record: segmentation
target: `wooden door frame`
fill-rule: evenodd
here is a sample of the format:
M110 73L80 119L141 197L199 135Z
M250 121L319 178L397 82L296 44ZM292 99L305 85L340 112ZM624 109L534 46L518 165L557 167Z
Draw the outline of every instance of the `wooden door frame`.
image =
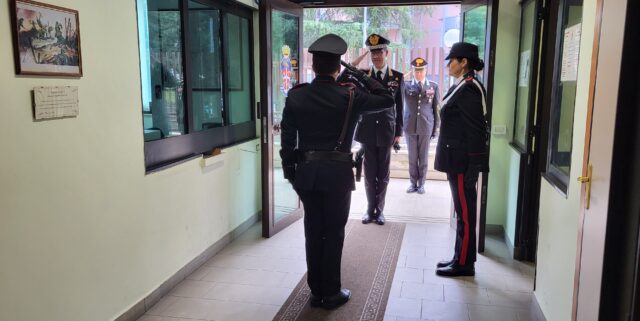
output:
M583 158L583 164L581 174L583 176L587 176L587 172L589 161L592 125L597 72L598 60L602 22L604 0L596 0L596 16L594 30L594 37L592 47L592 53L587 111L586 125L585 130L585 140ZM581 209L579 212L578 223L576 256L574 276L574 283L572 305L572 320L575 321L577 317L578 307L578 295L580 276L580 272L582 253L582 242L584 230L585 212L583 209L586 201L585 194L586 196L585 183L581 188L581 197L580 201Z
M640 203L637 199L637 192L640 188L640 148L640 130L637 125L640 120L638 108L640 104L640 85L635 78L640 69L636 62L640 49L636 36L640 31L640 24L632 15L640 9L640 3L636 1L628 1L621 64L625 68L621 74L617 105L614 141L611 167L617 169L611 173L611 184L605 245L601 295L599 316L601 320L637 320L640 316L640 272L638 268L640 261Z
M262 164L262 237L271 237L303 216L302 207L276 222L274 210L275 202L274 193L273 146L271 141L272 137L273 120L271 104L272 100L272 89L271 76L273 71L271 64L271 13L273 9L296 15L301 7L287 0L261 0L259 14L260 46L265 54L260 55L260 65L261 71L260 76L261 126ZM302 55L302 33L303 16L300 14L299 27L299 54ZM299 74L303 69L303 59L298 59L299 64Z

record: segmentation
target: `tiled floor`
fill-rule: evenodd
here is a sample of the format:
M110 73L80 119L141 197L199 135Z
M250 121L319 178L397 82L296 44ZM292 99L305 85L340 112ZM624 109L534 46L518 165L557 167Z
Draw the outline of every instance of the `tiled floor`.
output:
M529 307L532 296L534 270L531 266L509 259L508 251L502 240L489 237L486 241L486 252L478 257L475 277L453 278L442 278L435 275L435 264L440 260L450 258L456 234L444 223L431 223L425 224L407 223L396 273L393 283L384 321L415 321L419 320L464 321L529 321ZM306 270L302 221L298 221L270 239L260 237L261 227L257 224L182 282L142 317L139 321L168 321L205 320L228 321L271 321ZM440 212L450 210L444 202L435 202L429 209ZM396 197L396 203L403 198Z
M455 241L455 233L445 224L407 224L398 264L384 321L415 321L419 320L466 321L531 321L529 310L532 296L534 268L530 265L511 260L504 242L494 237L488 237L486 241L486 252L478 257L475 277L443 278L435 275L435 266L437 262L451 256L451 250Z

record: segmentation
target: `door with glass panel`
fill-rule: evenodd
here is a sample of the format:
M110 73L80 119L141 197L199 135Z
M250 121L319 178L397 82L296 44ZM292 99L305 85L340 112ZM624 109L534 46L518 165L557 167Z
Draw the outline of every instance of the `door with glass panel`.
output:
M521 17L518 72L514 120L514 127L511 145L520 155L518 195L516 209L516 216L514 244L514 259L535 261L537 238L537 231L539 191L541 177L539 172L540 150L536 147L540 142L539 135L538 114L539 92L541 88L540 77L542 34L544 24L543 9L543 0L529 0L521 2Z
M494 6L494 0L463 0L461 10L461 21L462 41L472 43L478 46L479 51L479 55L485 62L485 67L483 71L478 72L478 77L484 85L487 91L486 102L487 100L487 119L490 124L491 116L491 107L493 84L493 76L495 49L495 38L497 27L497 7ZM477 187L478 191L477 206L477 246L478 252L484 252L484 247L486 216L486 210L488 173L481 173L478 180ZM451 223L453 227L455 220L455 214L452 207Z
M270 237L302 217L303 213L300 200L292 186L283 176L281 160L279 155L280 147L280 124L285 101L289 90L299 82L299 70L301 70L302 18L302 7L285 0L262 0L260 9L261 51L261 107L262 169L263 187L262 191L263 199L263 237Z

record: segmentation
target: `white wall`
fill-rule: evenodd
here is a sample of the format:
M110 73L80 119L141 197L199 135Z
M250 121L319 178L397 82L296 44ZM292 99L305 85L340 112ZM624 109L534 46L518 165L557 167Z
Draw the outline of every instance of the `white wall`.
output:
M537 260L537 275L535 295L548 321L560 321L571 320L571 315L577 242L578 219L580 211L580 185L577 181L577 177L581 175L584 149L584 138L588 100L588 89L590 78L590 71L594 33L596 0L584 0L582 24L582 36L580 49L579 66L573 132L571 160L571 169L568 190L566 197L559 192L544 179L542 181L540 201L539 234Z
M12 44L8 22L0 34L0 89L2 115L0 121L0 320L31 321L111 321L149 293L204 250L258 211L260 207L260 164L255 141L228 149L221 167L202 168L196 159L154 174L145 175L143 144L135 0L59 0L54 4L79 10L84 76L76 80L57 77L26 77L14 75ZM79 87L80 115L75 118L33 122L30 93L34 86L70 85ZM8 0L0 0L0 21L9 21Z

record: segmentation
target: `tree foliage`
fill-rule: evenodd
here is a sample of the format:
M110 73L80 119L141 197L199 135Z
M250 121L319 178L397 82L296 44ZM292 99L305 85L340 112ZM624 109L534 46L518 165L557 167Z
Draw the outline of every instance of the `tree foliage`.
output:
M324 34L333 33L343 37L351 48L364 48L364 41L366 36L372 33L376 33L387 36L389 30L399 30L402 37L402 43L394 43L391 47L410 47L413 40L426 35L426 31L420 29L419 23L414 19L426 14L431 16L434 10L433 6L404 6L400 7L371 7L366 9L366 15L364 7L356 8L328 8L306 9L304 15L304 46L308 47L311 43Z

